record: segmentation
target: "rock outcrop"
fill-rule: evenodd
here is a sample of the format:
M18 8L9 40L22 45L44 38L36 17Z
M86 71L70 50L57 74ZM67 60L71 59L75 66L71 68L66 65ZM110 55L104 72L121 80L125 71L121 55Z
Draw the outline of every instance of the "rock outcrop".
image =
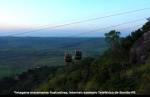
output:
M144 64L145 63L148 56L150 52L150 31L146 33L144 33L144 35L140 38L138 39L132 47L130 53L130 63L133 64Z

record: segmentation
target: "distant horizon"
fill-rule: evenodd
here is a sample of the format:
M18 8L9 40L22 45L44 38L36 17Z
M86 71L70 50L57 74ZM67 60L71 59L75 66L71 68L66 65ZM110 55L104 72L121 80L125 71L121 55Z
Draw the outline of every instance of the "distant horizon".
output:
M126 29L122 30L116 29L111 29L110 27L109 31L107 28L108 31L101 31L103 32L98 31L92 32L92 29L91 31L85 30L86 31L78 30L68 30L70 29L66 30L59 30L45 31L47 30L43 31L32 32L33 31L35 30L36 31L36 29L33 29L29 30L31 29L19 31L15 30L17 31L12 31L11 34L13 35L9 36L11 35L8 33L10 31L4 31L6 30L2 31L0 29L0 37L101 37L105 37L105 33L107 33L112 30L115 30L121 32L121 37L125 37L129 35L130 35L130 33L142 27L144 25L139 25L139 27L137 28L129 29L131 30ZM29 32L27 31L31 31L31 33L30 32L26 34L22 35L18 35L16 34L22 33ZM40 35L38 34L43 33Z
M19 37L15 36L0 36L0 38L106 38L104 37L89 37L91 36L87 37L78 37L80 36L76 37L60 37L62 36L58 37L60 36L54 36L56 37L52 36L46 36L48 37L44 36L46 37L38 36L17 36Z

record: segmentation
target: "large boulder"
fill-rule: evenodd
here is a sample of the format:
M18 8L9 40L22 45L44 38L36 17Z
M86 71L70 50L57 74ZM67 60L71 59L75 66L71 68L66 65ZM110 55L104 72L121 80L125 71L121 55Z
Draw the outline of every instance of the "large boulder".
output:
M150 48L150 31L146 33L145 32L143 36L138 39L132 47L130 53L130 63L133 64L144 64L145 63L148 56L149 56Z

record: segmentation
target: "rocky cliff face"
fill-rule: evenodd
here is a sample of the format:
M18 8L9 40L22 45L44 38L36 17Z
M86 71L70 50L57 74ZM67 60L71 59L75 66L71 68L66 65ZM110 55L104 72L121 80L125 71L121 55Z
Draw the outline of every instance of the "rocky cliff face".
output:
M133 64L144 64L150 52L150 31L146 33L145 33L142 37L138 39L132 47L130 53L130 63Z

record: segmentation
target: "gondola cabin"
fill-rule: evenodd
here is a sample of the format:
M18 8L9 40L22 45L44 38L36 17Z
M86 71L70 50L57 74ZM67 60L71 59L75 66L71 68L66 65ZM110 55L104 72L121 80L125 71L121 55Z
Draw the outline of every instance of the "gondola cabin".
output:
M82 51L78 50L76 50L75 53L75 58L73 59L77 60L81 60L82 58Z
M71 63L72 61L72 55L67 53L65 53L64 60L66 63Z

